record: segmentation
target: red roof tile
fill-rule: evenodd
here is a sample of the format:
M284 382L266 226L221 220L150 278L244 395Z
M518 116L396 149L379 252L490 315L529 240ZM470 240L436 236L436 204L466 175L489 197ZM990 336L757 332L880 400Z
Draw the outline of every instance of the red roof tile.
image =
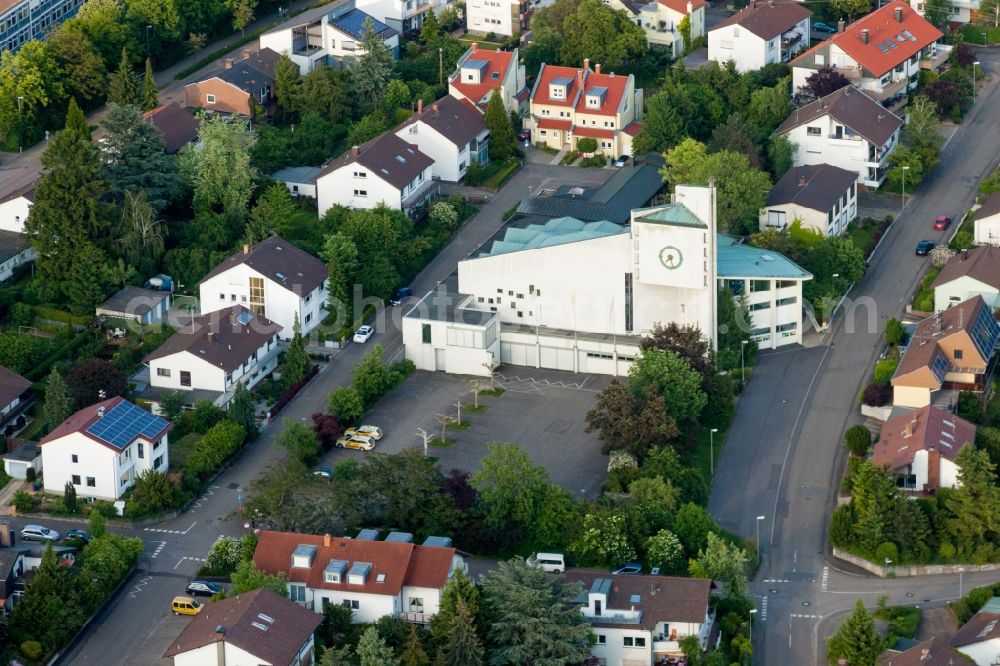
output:
M594 127L576 126L573 130L573 134L578 137L604 138L612 139L616 136L616 131L611 129L603 129Z
M533 92L532 103L567 107L574 106L577 112L595 115L616 115L630 80L630 76L598 73L588 67L578 68L555 66L543 64ZM586 93L600 86L607 90L600 109L586 108L586 94L581 94L581 79ZM549 85L556 79L567 79L571 80L565 99L554 99L549 96Z
M514 59L516 53L503 51L491 51L483 49L470 49L457 66L458 70L451 80L450 85L475 104L487 101L493 89L501 87L509 69L512 65L516 66ZM463 62L469 59L489 62L488 67L483 74L485 83L473 84L461 81L461 69ZM497 77L493 77L493 73L497 73Z
M721 21L711 28L711 32L732 25L739 25L764 40L770 40L781 35L795 27L799 22L810 16L812 12L800 3L795 1L779 1L759 4L752 4Z
M691 11L688 10L688 0L658 0L659 4L663 5L672 10L683 15L687 15L703 7L707 4L706 0L691 0Z
M547 118L541 118L536 121L536 126L541 129L568 130L572 127L572 122L569 120L562 120Z
M200 120L194 116L186 109L175 103L163 105L155 109L143 113L144 118L157 129L164 141L164 145L166 153L175 153L186 144L195 141L200 124Z
M879 466L888 464L893 470L911 464L917 451L924 450L937 449L943 457L954 460L963 444L972 444L975 439L976 428L974 424L929 404L912 412L892 418L884 424L879 440L875 445L872 456L872 462Z

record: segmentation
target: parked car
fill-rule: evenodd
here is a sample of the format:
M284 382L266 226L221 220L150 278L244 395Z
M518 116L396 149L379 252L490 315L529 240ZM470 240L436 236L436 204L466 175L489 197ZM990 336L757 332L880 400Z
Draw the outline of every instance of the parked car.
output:
M549 573L562 573L566 568L564 555L560 553L550 553L540 552L535 555L528 558L527 563L532 566L537 566Z
M518 141L522 142L526 142L530 141L531 137L531 132L527 130L522 130L517 134Z
M316 476L320 476L327 479L332 479L332 469L328 467L315 467L312 473Z
M353 337L353 341L357 343L365 343L371 338L374 333L374 328L369 325L364 325L355 331Z
M171 603L171 609L174 615L196 615L200 613L203 607L201 603L189 597L176 596Z
M21 531L21 538L26 541L50 541L55 542L60 539L60 533L40 525L30 524L25 526Z
M92 538L88 531L76 529L72 529L67 531L64 541L70 542L71 541L82 541L84 545L88 544Z
M821 32L829 34L837 33L835 28L823 22L812 22L812 30L816 32Z
M612 574L619 575L637 575L642 573L643 567L641 563L631 562L625 564L618 568L612 571Z
M339 448L347 448L368 451L374 449L375 445L374 441L369 438L357 436L358 435L352 436L345 435L337 440L336 445Z
M950 217L941 215L936 218L933 226L934 230L943 231L947 229L950 225L952 221Z
M628 155L621 155L615 159L614 164L615 167L620 168L624 167L628 165L630 159Z
M400 305L404 300L412 295L412 290L408 287L402 287L398 289L390 300L390 304L394 306Z
M369 438L375 440L380 440L383 435L383 431L378 426L370 425L364 425L356 427L350 427L346 429L344 434L348 436L357 436L365 438Z
M931 241L927 240L923 240L917 243L915 254L918 256L926 256L935 247L935 243Z
M212 596L224 590L223 587L218 584L202 580L191 580L185 588L185 592L193 596Z

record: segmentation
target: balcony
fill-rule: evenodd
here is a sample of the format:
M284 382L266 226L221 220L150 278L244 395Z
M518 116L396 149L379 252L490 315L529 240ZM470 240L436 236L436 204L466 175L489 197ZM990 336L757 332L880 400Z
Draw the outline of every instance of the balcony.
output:
M893 97L898 93L905 92L908 84L908 80L905 76L884 86L883 85L880 91L874 90L865 90L864 92L877 101L881 102L885 100Z
M921 69L930 70L937 70L947 61L950 55L952 46L938 44L934 50L928 55L921 58L920 63Z
M431 614L420 612L400 612L398 618L403 621L408 623L425 625L429 624L433 616Z

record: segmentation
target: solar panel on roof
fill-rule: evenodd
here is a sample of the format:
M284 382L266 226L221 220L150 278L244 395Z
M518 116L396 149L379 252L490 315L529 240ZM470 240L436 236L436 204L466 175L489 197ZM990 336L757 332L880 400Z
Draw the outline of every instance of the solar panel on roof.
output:
M243 325L247 325L251 322L253 317L252 313L248 312L241 312L237 318L238 322ZM278 278L284 280L284 276L280 273L278 273Z
M121 449L130 444L139 436L151 440L169 425L166 420L154 415L127 401L123 401L107 412L86 429L87 433L117 448Z

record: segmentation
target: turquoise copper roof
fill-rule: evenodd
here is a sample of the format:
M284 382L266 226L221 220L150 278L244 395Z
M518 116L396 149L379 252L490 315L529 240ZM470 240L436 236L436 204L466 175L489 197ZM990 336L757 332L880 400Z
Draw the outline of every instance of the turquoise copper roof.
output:
M643 222L676 225L708 229L707 225L681 203L671 203L664 205L635 211L634 220Z
M718 277L723 279L734 278L765 278L811 280L812 275L784 256L774 251L761 249L748 245L735 243L732 237L717 235L717 269Z
M508 228L502 240L495 241L488 252L484 252L481 256L494 256L524 250L536 249L573 242L588 240L609 236L627 233L627 228L609 221L585 222L569 217L560 217L548 221L544 224L533 224L523 228Z

